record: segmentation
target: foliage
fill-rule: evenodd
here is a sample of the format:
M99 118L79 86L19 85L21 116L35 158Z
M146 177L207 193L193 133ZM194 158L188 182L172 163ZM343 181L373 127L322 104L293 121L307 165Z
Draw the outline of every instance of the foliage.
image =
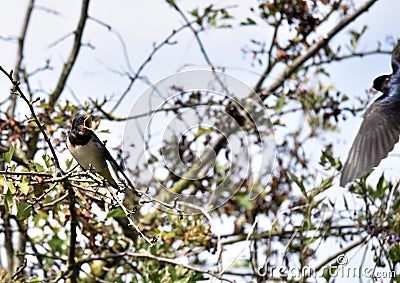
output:
M0 260L0 277L1 281L32 282L194 282L211 278L229 282L236 280L306 282L314 280L312 274L288 277L286 272L274 273L271 267L298 268L311 267L328 281L342 264L337 257L359 247L367 251L376 268L385 268L398 276L396 268L400 261L399 186L381 178L372 186L367 176L351 185L349 194L343 194L342 206L328 197L337 187L337 177L342 165L328 136L340 131L339 123L350 115L358 115L367 105L369 98L362 97L356 101L336 88L329 77L329 64L358 56L391 52L379 49L359 52L359 42L368 29L346 31L359 16L370 8L376 1L366 1L357 7L350 1L337 0L289 1L261 1L243 17L235 16L233 7L197 6L184 11L178 1L167 0L164 8L175 11L183 23L162 41L154 44L142 64L130 62L123 38L112 26L89 13L89 0L83 0L79 19L73 34L73 45L65 57L68 61L64 66L54 69L51 60L32 66L26 64L23 56L31 51L24 44L30 34L30 19L35 12L35 1L30 2L20 39L16 45L19 51L13 73L1 66L1 78L10 85L11 91L0 96L9 98L0 104L1 158L0 192L1 254L7 255L7 260ZM181 33L189 31L209 69L226 71L227 66L217 66L210 58L202 34L250 28L255 26L263 28L268 36L244 42L242 50L246 63L264 70L252 87L268 109L271 124L276 134L276 158L270 181L265 186L261 178L253 180L250 175L230 185L237 188L233 197L216 209L207 212L203 203L187 204L179 199L166 199L162 187L178 193L204 196L226 179L230 160L236 158L229 150L228 137L221 137L220 132L200 126L184 138L176 136L163 140L164 152L155 150L145 162L132 166L120 146L107 145L118 161L137 178L133 188L122 180L120 192L108 187L98 175L73 166L73 160L64 156L66 132L73 117L82 112L92 113L96 121L109 121L110 125L142 118L120 116L118 110L131 97L133 84L150 83L144 68L167 58L152 59L162 49L175 47ZM89 55L79 50L97 43L86 44L89 20L117 35L123 50L128 71L107 69L112 75L119 74L128 86L112 99L79 98L79 106L64 97L77 62ZM259 132L235 102L245 102L219 99L203 90L172 100L157 112L182 118L185 110L204 105L207 110L196 115L199 122L206 118L218 129L242 130L256 147L261 138L273 134L267 131ZM213 149L218 158L210 174L195 180L185 178L198 163L198 146ZM54 91L47 85L37 92L34 77L45 71L60 74ZM237 251L238 243L250 248L246 261L225 262L225 255L232 251ZM141 183L141 177L157 164L169 174L154 177L149 184ZM348 39L336 46L331 41L338 31ZM221 223L227 219L233 222L231 231L221 232ZM256 199L249 199L248 194L256 186L261 193ZM329 253L321 252L322 246L336 244ZM317 140L322 146L310 154L310 149ZM236 127L220 111L233 117ZM321 37L321 32L328 26L331 31ZM175 84L170 90L185 92ZM65 44L63 38L55 44ZM148 145L156 139L150 136ZM265 168L263 178L270 172ZM182 161L187 167L178 167Z

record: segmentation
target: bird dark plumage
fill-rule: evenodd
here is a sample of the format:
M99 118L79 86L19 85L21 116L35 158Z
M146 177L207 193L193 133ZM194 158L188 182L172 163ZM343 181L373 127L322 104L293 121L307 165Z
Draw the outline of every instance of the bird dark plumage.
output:
M347 159L342 170L340 184L342 186L363 176L373 168L379 164L381 160L387 157L388 153L393 150L395 144L399 141L400 129L400 40L393 49L391 61L393 72L391 75L383 75L376 78L373 83L373 88L383 93L365 112L363 121L351 148Z
M373 80L373 85L372 87L376 90L381 92L385 95L382 96L386 96L388 91L388 84L390 79L390 75L382 75ZM381 95L380 99L382 97Z
M86 115L82 116L78 116L73 120L71 129L68 134L67 139L67 147L72 155L83 168L87 170L91 166L94 171L104 177L113 187L117 188L118 186L116 182L111 175L106 161L110 161L114 167L116 163L107 149L92 130L92 121L90 115Z

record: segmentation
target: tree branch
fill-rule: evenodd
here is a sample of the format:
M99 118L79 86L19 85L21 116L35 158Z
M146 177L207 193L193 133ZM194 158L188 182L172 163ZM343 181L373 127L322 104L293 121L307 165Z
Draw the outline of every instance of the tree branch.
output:
M164 257L157 256L152 254L148 254L132 252L126 252L118 254L110 254L106 256L90 258L80 260L78 263L80 265L94 261L99 260L106 260L112 258L127 256L139 259L141 258L154 260L160 262L170 264L176 266L181 266L187 269L200 273L209 275L219 280L233 283L237 282L234 280L228 279L219 274L212 271L203 269L190 265L180 262L176 260Z
M72 49L69 57L66 63L65 63L57 84L54 91L50 95L49 99L49 103L50 109L53 109L55 104L63 91L67 80L71 72L73 67L75 64L80 50L82 45L81 41L86 22L88 18L88 14L89 4L90 0L83 0L82 3L81 14L79 22L77 28L74 33L75 33L75 37Z
M62 171L54 148L49 137L48 136L42 124L37 116L33 107L33 105L35 101L29 101L22 91L21 90L19 86L19 82L14 80L12 76L13 72L8 73L4 68L0 66L0 71L2 72L9 78L13 85L13 91L14 95L17 95L23 99L26 103L29 108L34 121L38 127L44 138L52 154L56 167L61 171Z
M135 82L140 76L143 70L147 65L153 58L156 53L165 45L172 44L171 39L174 37L183 30L190 26L191 22L188 23L171 32L163 41L158 44L154 45L153 49L148 56L139 67L135 74L134 75L130 75L130 81L128 85L117 102L114 106L110 112L111 113L113 113L119 106L132 88Z
M75 193L73 187L67 182L63 182L68 192L68 196L70 216L70 239L68 257L67 268L70 272L69 280L73 283L78 282L79 269L75 261L75 255L77 235L76 231L78 222L77 218L77 214L75 204Z
M20 81L20 77L19 75L21 67L24 57L24 48L26 36L30 21L32 13L34 6L35 0L31 0L29 4L26 12L25 17L20 36L18 38L18 42L17 61L14 70L14 78L16 81ZM16 97L13 95L11 95L10 98L11 103L7 111L8 116L11 117L14 115L16 104Z
M313 56L322 48L327 45L330 40L338 33L352 22L363 13L367 11L372 5L379 0L368 0L351 14L351 15L343 19L335 26L317 41L302 55L298 57L289 65L286 68L269 87L262 89L260 93L261 99L263 100L281 86L286 79L292 74L305 62Z

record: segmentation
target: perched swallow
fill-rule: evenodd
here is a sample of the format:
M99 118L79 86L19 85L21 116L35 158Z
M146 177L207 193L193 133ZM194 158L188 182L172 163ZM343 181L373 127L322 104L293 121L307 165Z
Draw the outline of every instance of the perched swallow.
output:
M363 176L373 168L379 164L382 159L386 158L389 152L393 150L395 144L399 141L400 129L400 40L393 49L391 62L393 73L390 75L382 75L376 78L373 83L373 88L383 93L363 114L364 119L362 123L351 148L347 159L342 170L340 184L342 186Z
M82 115L77 117L72 121L72 126L67 136L67 147L72 155L83 168L87 170L91 167L94 171L104 177L114 188L118 188L118 186L111 174L106 161L112 162L113 167L116 162L112 157L109 151L92 130L92 120L91 115Z

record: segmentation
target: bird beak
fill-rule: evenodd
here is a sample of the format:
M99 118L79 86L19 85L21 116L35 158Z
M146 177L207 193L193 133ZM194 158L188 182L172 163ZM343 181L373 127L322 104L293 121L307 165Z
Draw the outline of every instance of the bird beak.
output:
M85 115L84 124L83 126L84 128L92 131L93 130L92 125L92 116L88 114L89 115Z

